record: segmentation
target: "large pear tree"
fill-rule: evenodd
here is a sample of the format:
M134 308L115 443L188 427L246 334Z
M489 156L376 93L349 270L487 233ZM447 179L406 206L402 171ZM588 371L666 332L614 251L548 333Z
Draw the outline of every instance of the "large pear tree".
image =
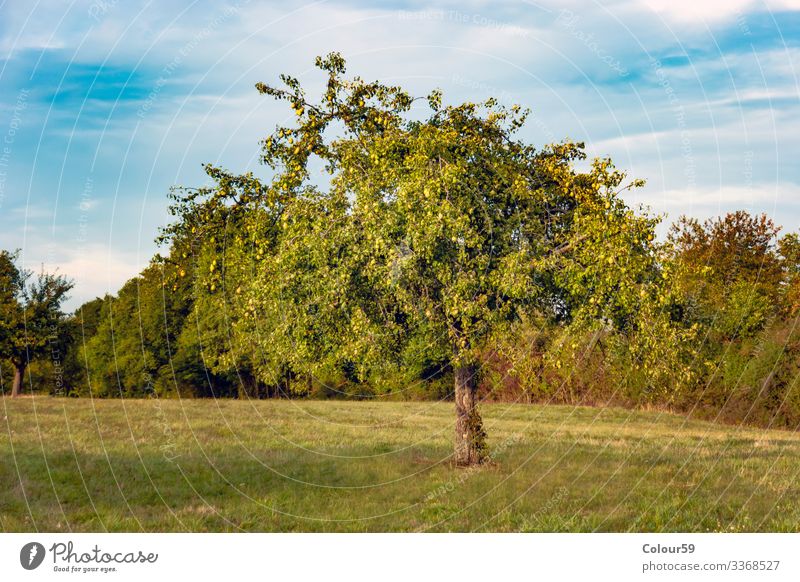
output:
M613 326L621 310L634 310L652 254L649 248L655 221L635 214L619 199L619 192L631 186L607 159L586 163L582 144L564 142L537 149L519 137L529 112L519 107L506 107L493 100L445 107L437 90L420 100L398 87L345 76L345 61L335 52L316 61L326 77L321 98L310 99L297 79L283 74L281 87L258 83L259 92L289 104L295 122L278 126L263 141L262 160L273 172L264 183L250 174L239 176L208 166L216 186L184 192L172 209L179 219L166 234L186 245L203 275L197 279L205 293L216 294L230 319L232 345L253 351L253 360L311 375L331 366L346 365L361 381L419 355L442 362L454 372L456 466L479 464L487 458L486 436L477 406L480 354L493 334L501 333L526 313L536 312L566 320L580 313Z

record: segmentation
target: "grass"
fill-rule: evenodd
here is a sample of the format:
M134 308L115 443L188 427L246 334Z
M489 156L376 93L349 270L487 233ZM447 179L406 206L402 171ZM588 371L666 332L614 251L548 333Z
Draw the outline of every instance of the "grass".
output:
M797 531L800 527L800 437L794 433L715 425L656 412L503 404L482 406L494 462L479 469L460 470L450 466L453 407L448 403L391 403L326 401L80 400L39 397L0 400L0 531L670 531Z

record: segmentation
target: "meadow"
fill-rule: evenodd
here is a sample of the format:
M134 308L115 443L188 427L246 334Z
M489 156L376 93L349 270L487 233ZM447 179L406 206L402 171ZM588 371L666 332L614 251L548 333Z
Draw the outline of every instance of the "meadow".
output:
M479 468L458 469L451 465L453 403L284 400L71 399L43 397L2 398L3 427L0 431L0 531L320 531L324 532L465 531L497 532L686 531L798 531L800 522L800 436L792 432L713 424L655 411L487 403L482 409L489 438L491 462Z

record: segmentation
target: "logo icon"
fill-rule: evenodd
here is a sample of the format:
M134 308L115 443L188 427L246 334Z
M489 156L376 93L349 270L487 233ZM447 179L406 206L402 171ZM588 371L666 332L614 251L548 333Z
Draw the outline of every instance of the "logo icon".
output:
M27 570L33 570L40 566L45 557L45 549L43 545L37 542L30 542L23 546L20 552L20 562L23 568Z

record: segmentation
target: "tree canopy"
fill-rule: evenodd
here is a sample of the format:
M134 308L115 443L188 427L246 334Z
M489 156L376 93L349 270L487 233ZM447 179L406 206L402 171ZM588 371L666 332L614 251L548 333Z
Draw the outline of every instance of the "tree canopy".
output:
M278 127L263 140L262 159L275 173L269 182L207 166L215 187L182 192L173 208L178 219L165 236L193 248L207 291L221 293L239 344L269 355L265 366L255 363L267 378L284 369L301 374L320 374L326 369L348 367L357 379L366 380L423 354L454 369L457 410L457 461L463 465L481 461L480 418L474 405L478 361L488 339L529 313L543 313L552 318L602 320L605 325L625 326L649 293L655 265L652 244L655 219L633 213L622 201L620 191L637 186L607 160L596 160L580 171L575 164L585 159L582 144L567 142L536 148L517 137L529 113L519 107L506 107L493 100L446 107L436 90L421 100L428 112L410 115L417 100L399 87L345 77L345 61L336 53L317 60L317 66L328 78L322 98L311 100L295 78L282 75L283 87L257 84L260 93L288 102L296 114L297 124ZM312 177L312 167L327 169L327 180Z

